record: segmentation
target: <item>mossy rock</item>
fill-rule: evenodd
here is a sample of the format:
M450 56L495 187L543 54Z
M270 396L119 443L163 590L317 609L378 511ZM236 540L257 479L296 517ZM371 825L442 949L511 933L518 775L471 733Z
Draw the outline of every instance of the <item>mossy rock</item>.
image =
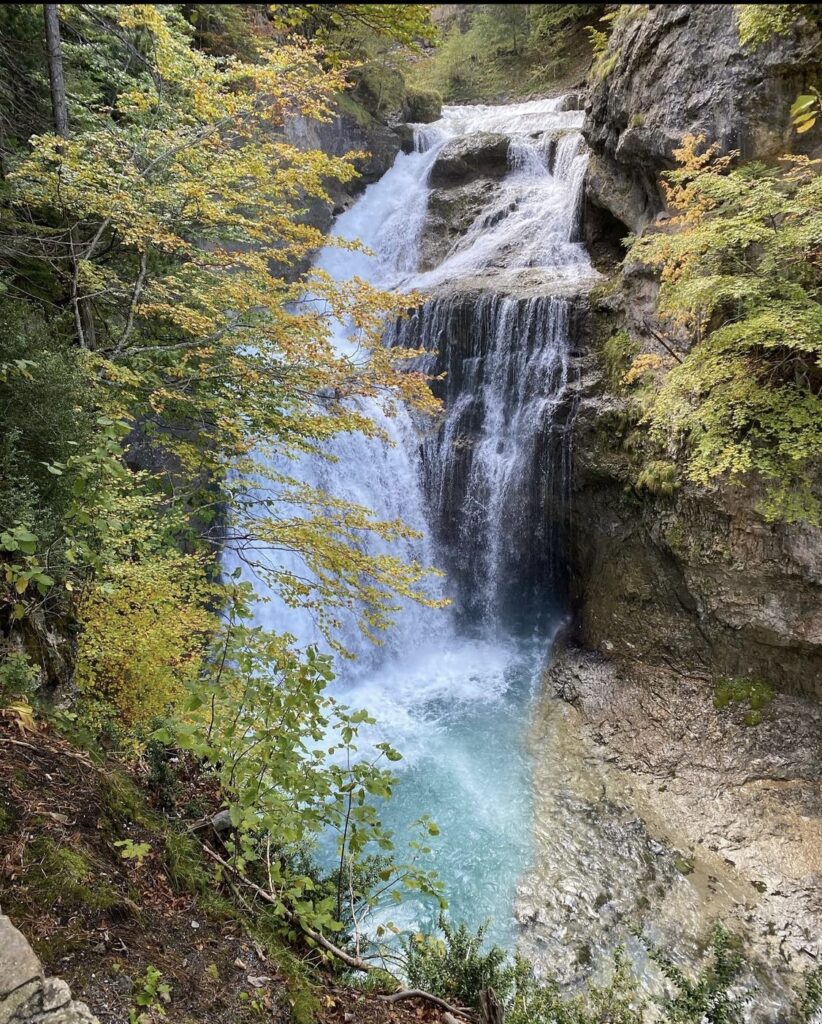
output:
M408 87L402 103L402 114L405 120L412 123L428 123L438 120L441 114L443 100L441 95L436 90Z

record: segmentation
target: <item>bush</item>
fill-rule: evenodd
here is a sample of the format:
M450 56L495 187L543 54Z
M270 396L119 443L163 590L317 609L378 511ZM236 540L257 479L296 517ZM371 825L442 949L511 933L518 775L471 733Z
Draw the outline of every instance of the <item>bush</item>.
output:
M0 653L0 707L17 698L26 697L35 687L39 673L30 663L27 655L21 652Z
M168 554L141 562L123 562L111 567L103 580L95 584L79 608L84 627L80 637L76 679L85 696L85 712L102 728L109 724L124 732L143 727L175 706L197 676L212 619L203 606L206 586L201 561L191 556Z
M403 948L407 959L406 968L409 986L433 992L454 1003L479 1008L479 994L491 987L502 1001L509 999L513 992L522 961L511 962L503 949L495 945L487 950L482 950L487 924L472 933L464 923L454 926L442 915L439 921L442 937L416 935L404 941Z

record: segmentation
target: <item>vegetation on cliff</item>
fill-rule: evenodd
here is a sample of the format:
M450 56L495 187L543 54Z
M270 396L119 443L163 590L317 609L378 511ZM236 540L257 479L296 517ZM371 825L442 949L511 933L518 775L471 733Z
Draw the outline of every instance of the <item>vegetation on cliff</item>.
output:
M757 474L769 488L761 508L768 519L820 521L817 477L822 456L822 398L820 392L822 357L822 312L818 252L822 237L820 162L802 156L785 157L778 168L750 162L734 167L734 154L719 157L716 145L707 147L697 138L686 138L677 154L681 167L667 175L666 198L675 215L662 231L649 233L633 242L630 256L662 269L659 311L684 327L696 342L684 357L672 349L660 356L639 356L629 373L633 379L650 373L660 382L645 416L653 438L684 463L686 475L699 484L707 484L716 478Z
M437 91L448 101L504 101L539 94L563 81L580 84L590 58L584 27L594 22L605 10L605 4L476 4L472 5L445 5L437 9L441 40L433 52L412 61L407 72L411 81Z

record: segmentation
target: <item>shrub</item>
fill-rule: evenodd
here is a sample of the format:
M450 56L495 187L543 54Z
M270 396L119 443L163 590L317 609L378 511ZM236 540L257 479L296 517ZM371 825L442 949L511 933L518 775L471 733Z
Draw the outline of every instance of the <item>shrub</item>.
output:
M168 553L140 562L127 561L111 566L104 579L94 586L79 608L84 628L78 646L77 683L85 695L85 711L101 725L111 724L123 732L143 727L176 704L197 675L212 619L202 605L206 590L202 564L196 557Z
M406 958L406 971L410 987L418 988L433 992L455 1003L479 1008L479 994L488 988L493 988L499 998L504 1001L510 997L515 987L521 963L509 961L504 950L495 945L484 951L483 946L487 923L472 933L464 923L454 926L442 915L438 923L443 936L416 935L404 941L403 946Z

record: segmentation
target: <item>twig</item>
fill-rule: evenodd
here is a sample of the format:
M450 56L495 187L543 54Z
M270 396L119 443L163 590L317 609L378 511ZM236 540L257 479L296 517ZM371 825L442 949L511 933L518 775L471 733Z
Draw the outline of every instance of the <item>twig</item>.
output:
M643 318L643 326L665 349L675 360L677 363L682 364L683 360L661 335L651 326L647 319Z

